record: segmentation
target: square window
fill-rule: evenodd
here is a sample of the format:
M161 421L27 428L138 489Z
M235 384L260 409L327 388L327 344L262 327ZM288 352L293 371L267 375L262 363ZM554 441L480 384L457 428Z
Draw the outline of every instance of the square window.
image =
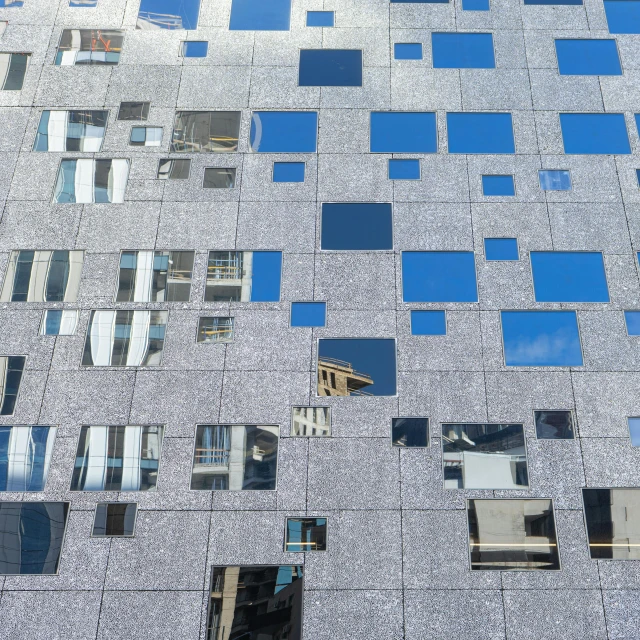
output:
M315 153L317 148L318 113L314 111L290 111L286 112L266 111L257 111L252 114L250 137L251 150L255 152L276 153L302 153L306 152Z
M240 122L240 111L177 111L175 115L171 149L172 152L200 152L204 153L219 152L232 152L237 151Z
M530 256L532 269L535 298L536 302L609 302L609 297L602 253L598 252L559 251L537 252L531 251Z
M443 310L429 310L425 311L417 310L412 310L410 315L411 327L411 335L446 335L446 312Z
M478 302L475 266L475 260L473 252L456 251L452 252L428 251L403 251L402 256L402 278L403 302Z
M181 56L187 58L203 58L207 56L208 48L208 41L183 41L181 44Z
M393 232L392 205L388 203L323 203L321 218L321 250L393 250Z
M189 179L191 159L163 159L159 161L157 175L157 179L162 180Z
M274 162L273 169L273 182L294 183L304 182L305 176L305 162Z
M465 113L447 113L448 149L449 153L476 154L515 154L515 144L513 134L511 113L491 113L467 112Z
M562 440L575 439L575 428L574 415L572 411L565 410L555 411L540 411L536 410L534 414L536 433L538 439Z
M399 60L423 60L423 49L421 43L394 43L394 59Z
M640 1L636 0L604 0L604 7L608 25L609 33L614 34L640 34Z
M53 203L75 203L79 204L100 203L123 203L127 184L129 169L129 160L123 159L100 159L94 160L86 158L74 160L61 160L53 196Z
M292 327L324 327L326 324L326 302L291 302L290 323Z
M311 27L334 27L334 11L307 11L307 17L306 26Z
M551 499L477 499L467 501L471 570L527 571L560 570L560 561L555 526L553 503Z
M292 414L291 436L302 437L327 437L331 436L331 407L292 407Z
M147 30L166 29L173 30L180 29L193 30L197 29L200 6L200 0L181 0L177 2L173 0L141 0L135 29Z
M325 551L327 547L327 518L287 518L286 529L285 552L300 552Z
M371 112L370 121L370 152L375 153L435 153L437 149L437 139L436 114L431 112Z
M234 188L236 181L236 168L229 168L207 167L204 172L203 188Z
M125 31L115 30L89 29L63 29L56 54L55 63L58 66L89 65L117 65L120 58Z
M433 68L495 68L495 61L493 45L493 37L491 33L464 33L446 32L440 33L434 32L432 36Z
M30 60L31 54L19 53L0 53L0 68L3 68L2 78L0 78L0 91L19 91L23 88L24 79Z
M78 324L78 311L74 310L58 310L50 309L44 311L40 332L41 335L48 335L65 336L74 335Z
M538 367L547 366L563 367L582 366L583 362L576 311L501 311L501 317L505 362L506 366Z
M621 67L616 42L612 39L555 39L555 45L559 71L560 75L622 75Z
M288 31L290 27L291 7L291 0L270 0L266 2L262 0L232 0L229 30L282 31Z
M519 254L517 240L516 238L484 238L485 258L488 261L512 261L519 260Z
M3 378L0 382L0 416L13 415L20 387L23 372L25 367L26 357L22 356L0 356L0 369L3 373Z
M640 311L624 311L625 319L625 323L627 328L627 332L629 336L640 336Z
M133 537L134 533L137 511L137 503L112 503L100 502L96 506L93 528L92 533L92 537Z
M118 113L118 120L123 120L146 121L148 117L150 102L121 102Z
M53 447L57 430L56 427L44 426L9 426L1 425L0 430L0 491L21 492L38 492L44 490L51 462Z
M442 440L444 489L466 489L509 490L528 489L529 483L524 428L522 424L442 424Z
M490 0L462 0L462 9L472 11L490 11Z
M78 151L83 152L101 152L108 115L108 111L78 111L46 110L42 112L35 141L32 150L40 152Z
M515 189L514 180L512 175L482 175L482 184L483 196L515 196Z
M318 385L317 392L318 396L396 396L396 345L394 339L363 338L365 339L348 338L328 339L323 338L318 341Z
M162 134L163 130L162 127L132 127L130 137L130 145L134 146L161 147L162 139Z
M388 164L388 178L392 180L420 180L421 176L420 169L420 161L416 159L389 159Z
M196 342L200 343L228 343L233 342L234 318L230 317L199 317L197 336Z
M635 447L640 447L640 417L628 417L628 423L630 438L631 445Z
M392 419L391 434L392 446L418 448L424 448L429 446L429 419L422 417L398 417Z
M340 49L304 49L300 51L299 70L299 86L362 86L362 50Z
M565 154L630 154L631 150L624 115L613 113L560 113L560 120Z
M566 191L571 190L572 186L571 182L570 173L568 170L538 170L540 188L545 191Z

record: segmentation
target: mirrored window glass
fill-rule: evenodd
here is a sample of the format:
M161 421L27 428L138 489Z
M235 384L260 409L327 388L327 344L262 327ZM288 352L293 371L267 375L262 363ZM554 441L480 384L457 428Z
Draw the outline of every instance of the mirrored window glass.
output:
M188 58L203 58L207 56L208 50L208 41L183 41L181 44L181 56Z
M575 419L572 411L564 410L557 411L535 411L534 413L536 432L537 439L575 439Z
M162 359L168 312L140 310L134 311L97 310L91 312L82 360L82 366L160 366Z
M197 27L201 0L140 0L139 10L135 29L148 30L166 29L171 30L183 29L194 31Z
M559 71L560 75L623 75L615 39L555 39L555 45Z
M61 151L100 152L102 147L108 115L108 111L54 111L46 110L42 112L35 141L33 147L33 151L50 152Z
M92 537L130 537L134 536L135 525L137 512L137 503L107 503L101 502L96 505L96 508L92 533Z
M200 152L232 152L237 151L240 122L240 111L177 111L175 115L171 148L171 152L187 152L191 153Z
M515 190L514 179L512 175L482 175L482 191L484 196L515 196Z
M124 37L124 31L93 29L63 29L56 55L55 64L59 66L88 65L115 65L119 63Z
M276 490L279 426L259 425L198 425L196 431L194 455L190 489L195 490L228 490L232 491L247 490Z
M273 182L294 183L304 182L305 176L305 162L274 162L273 167L273 172L272 176Z
M234 638L245 640L302 640L302 613L304 589L303 584L303 566L261 566L214 566L211 573L209 605L207 619L206 640L226 640Z
M49 470L56 431L56 427L44 426L0 426L0 491L6 491L27 492L44 490Z
M485 259L488 261L508 261L519 260L519 254L517 240L516 238L484 238L485 252Z
M392 445L400 447L419 447L421 448L429 446L429 419L420 417L398 417L392 419Z
M443 469L445 489L527 489L529 484L524 428L522 424L442 424Z
M583 501L590 555L592 559L635 560L640 560L640 489L634 488L582 488Z
M437 139L436 114L432 112L372 112L370 116L370 151L377 153L437 153Z
M414 310L410 311L411 335L446 335L446 312L443 310Z
M287 518L286 527L285 552L300 552L323 551L327 549L327 518Z
M79 250L57 250L53 251L45 250L20 250L11 252L10 258L0 298L0 302L76 302L78 293L84 257L84 252Z
M491 33L463 33L449 32L437 33L431 33L432 42L433 68L495 68L495 61L493 43L493 37Z
M76 8L90 8L97 7L98 0L69 0L69 7Z
M465 11L490 11L490 4L489 0L462 0L462 9Z
M18 396L19 390L26 361L26 357L22 356L0 356L0 415L13 415Z
M0 90L5 91L18 91L22 89L26 72L30 61L31 54L25 53L0 53Z
M334 27L334 11L307 11L306 27Z
M420 160L416 159L388 159L388 178L392 180L421 180L421 175Z
M362 50L348 49L301 49L300 53L299 66L299 86L362 86Z
M121 102L120 105L118 115L118 120L146 121L148 117L150 102Z
M197 343L228 343L233 341L234 318L230 317L200 317L198 322Z
M53 199L53 203L81 203L85 204L96 203L123 203L129 172L129 160L123 159L103 160L79 159L77 160L62 160L59 169Z
M234 188L236 183L236 168L229 168L207 167L204 172L204 177L203 188Z
M290 111L286 112L270 111L254 111L252 115L250 135L251 150L255 152L276 153L295 153L316 152L317 144L318 115L316 111Z
M12 8L16 8L23 7L24 5L24 0L0 0L0 7Z
M327 437L331 435L331 407L292 407L292 413L291 436L312 437Z
M189 178L191 162L191 159L163 159L159 161L157 176L157 179L162 180L187 179Z
M293 327L322 327L326 325L326 302L292 302L290 313L290 325Z
M604 0L604 6L609 32L612 34L640 34L640 1L636 0Z
M0 575L57 575L69 508L69 502L0 502L0 530L2 534L0 548Z
M512 122L512 117L510 113L491 113L467 112L465 113L446 113L447 125L448 147L449 153L475 154L515 154L515 146Z
M570 171L566 170L539 170L538 174L541 189L545 191L567 191L572 189Z
M44 311L41 325L40 334L45 335L67 336L74 335L78 324L78 310L65 310L49 309Z
M326 339L318 340L317 389L318 396L392 396L396 394L396 347L394 339L362 339L354 338Z
M399 60L421 60L423 57L423 52L422 43L394 43L394 59Z
M286 31L290 29L291 6L291 0L271 0L267 3L262 0L232 0L229 30L279 31Z
M138 146L157 147L161 146L163 131L162 127L132 127L130 134L129 144L132 146Z
M631 446L640 446L640 417L629 417L628 420L628 424L630 436Z
M626 328L627 326L627 332L629 336L640 336L640 311L625 311L624 313Z
M71 491L156 491L163 432L163 426L129 426L83 426L80 434L71 484Z
M393 250L393 230L392 207L391 203L323 203L321 218L321 250Z
M630 154L631 150L624 115L619 113L560 113L560 122L565 154Z

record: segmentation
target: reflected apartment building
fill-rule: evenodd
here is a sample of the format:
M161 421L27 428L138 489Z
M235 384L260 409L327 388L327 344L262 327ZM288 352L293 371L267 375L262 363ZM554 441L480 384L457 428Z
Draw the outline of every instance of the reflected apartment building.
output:
M342 396L373 395L362 390L366 387L374 384L374 382L368 374L356 371L351 363L333 358L324 357L320 357L318 361L318 390L317 392L319 396Z
M210 251L208 261L205 297L205 301L217 302L238 301L251 301L253 263L253 253L245 251Z

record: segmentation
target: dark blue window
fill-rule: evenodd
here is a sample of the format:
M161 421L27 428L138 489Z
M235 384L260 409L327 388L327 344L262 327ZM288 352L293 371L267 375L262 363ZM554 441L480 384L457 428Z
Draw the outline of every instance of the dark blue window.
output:
M305 163L301 162L274 162L273 169L273 182L304 182L305 174Z
M560 191L571 190L571 183L570 172L567 170L539 170L539 180L541 189L547 191Z
M638 185L640 188L640 169L636 169L636 176Z
M495 68L495 63L492 33L462 33L450 32L448 33L432 33L432 42L433 64L434 68Z
M446 313L442 310L427 311L411 310L411 335L446 335Z
M299 86L362 86L362 51L349 49L308 49L300 51L299 76Z
M192 58L201 58L207 56L208 48L208 41L183 41L182 44L182 56Z
M137 24L137 29L156 29L161 28L173 30L179 29L193 30L197 29L200 6L200 0L182 0L178 2L174 0L141 0L138 13Z
M394 58L398 60L420 60L423 58L422 43L394 43Z
M517 239L513 238L484 238L485 254L486 261L508 261L519 260L519 254L517 242Z
M388 162L388 178L394 180L420 180L420 161L416 159L390 159Z
M582 366L583 362L576 311L502 311L501 316L505 362L506 366Z
M624 114L586 113L560 113L560 120L565 154L630 154L631 150L627 133Z
M478 298L476 280L474 252L403 251L402 256L402 274L403 302L477 302Z
M250 137L250 144L253 152L291 153L316 152L317 142L317 112L307 111L291 111L287 112L265 111L257 111L252 114Z
M62 318L62 310L49 309L46 313L46 317L45 332L46 335L57 335L59 334Z
M290 29L291 0L232 0L229 30L252 30L285 31Z
M486 11L490 10L490 0L462 0L462 9L472 11Z
M323 203L322 208L321 235L321 249L328 250L389 250L393 248L392 220L392 208L390 203Z
M307 20L306 25L309 27L334 27L334 11L307 11Z
M524 5L583 5L583 0L524 0Z
M640 311L626 311L624 312L627 331L629 336L640 336Z
M640 34L640 1L636 0L605 0L604 5L609 31L612 34Z
M291 307L291 315L290 322L292 327L324 327L326 324L326 302L292 302Z
M370 123L370 151L382 153L435 153L437 149L437 137L436 114L429 112L372 112Z
M555 44L559 70L560 75L621 75L622 73L616 42L612 39L556 39Z
M482 187L484 196L515 196L515 191L514 181L512 175L482 175Z
M530 252L536 302L609 302L609 297L602 254L598 252L557 252Z
M513 134L511 113L480 113L474 112L460 113L447 113L448 149L450 153L477 154L507 154L515 153L515 144Z
M280 298L281 279L282 253L275 251L255 251L253 255L251 298L251 302L278 302Z

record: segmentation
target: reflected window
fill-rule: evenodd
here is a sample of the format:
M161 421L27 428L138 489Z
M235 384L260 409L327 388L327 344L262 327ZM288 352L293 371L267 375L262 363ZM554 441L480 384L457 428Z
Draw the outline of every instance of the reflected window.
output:
M560 570L560 562L555 527L553 504L551 499L485 499L483 500L467 500L471 570L525 571L536 570Z
M168 311L130 311L96 310L91 312L82 360L82 366L159 366L162 361Z
M241 112L237 111L177 111L175 115L171 147L171 152L232 152L237 151Z
M197 343L229 343L233 341L234 322L234 318L230 317L200 317L198 322Z
M396 345L394 339L354 338L324 339L318 340L317 389L318 396L392 396L396 394Z
M206 167L204 173L203 188L234 188L236 183L236 168L228 168Z
M485 254L485 259L488 261L510 261L519 260L519 254L517 240L516 238L484 238Z
M250 142L251 150L255 152L276 153L316 153L317 143L318 115L316 111L290 111L286 112L270 111L255 111L252 115L250 135Z
M45 250L20 250L12 251L0 299L1 302L73 302L77 300L84 257L84 252L80 250L57 250L53 251Z
M280 296L282 261L282 253L274 251L209 251L205 295L205 301L214 302L234 302L239 301L262 302L279 302Z
M388 159L388 178L391 180L420 180L421 178L420 160L416 159Z
M326 324L326 302L292 302L290 313L290 325L293 327L324 327Z
M512 175L482 175L482 188L483 196L515 196L515 190L514 179Z
M362 50L348 49L301 49L300 53L299 66L299 86L362 86Z
M446 312L443 310L412 310L410 314L411 335L446 335Z
M326 437L331 436L331 407L292 407L292 414L291 436L310 437Z
M109 111L54 111L46 110L42 112L35 141L33 147L33 151L50 152L72 151L85 152L97 152L101 151Z
M640 34L640 1L636 0L604 0L604 6L609 32L612 34Z
M538 439L562 440L575 439L575 419L572 411L564 410L556 411L535 411L534 414L536 433Z
M540 188L545 191L569 191L572 187L571 183L570 170L538 170Z
M163 130L162 127L132 127L130 134L129 144L132 146L138 146L157 147L161 146Z
M444 489L488 489L492 490L505 489L528 489L529 483L524 428L522 424L442 424L442 437Z
M286 527L285 552L297 552L326 551L327 547L327 518L287 518Z
M146 30L154 30L161 29L176 30L180 29L193 30L197 29L201 0L141 0L135 29Z
M276 490L279 426L231 425L198 425L196 431L195 446L190 489L195 490L228 490L232 491L247 490Z
M52 453L56 432L56 427L44 426L0 426L0 491L31 492L44 490L50 466Z
M56 66L91 65L115 65L119 63L125 32L116 30L86 29L63 29L56 55L55 62Z
M619 113L560 113L560 122L565 154L630 154L631 150L624 115Z
M299 183L304 182L305 176L305 162L274 162L272 178L273 182L278 183Z
M423 54L422 43L394 43L394 59L399 60L419 60L423 59Z
M121 102L120 105L117 119L125 121L146 121L148 117L150 102Z
M116 302L189 302L195 251L123 251L121 254Z
M623 75L615 39L555 39L555 45L559 71L560 75Z
M59 169L53 199L54 203L76 203L80 204L99 203L123 203L129 172L129 160L123 159L103 160L79 159L77 160L62 160Z
M511 113L467 113L447 113L447 123L448 149L449 153L476 154L515 154L515 145L513 133L512 118Z
M392 207L391 203L322 203L321 230L321 250L393 250L393 230Z
M137 509L137 503L110 503L100 502L96 506L93 528L92 533L92 537L133 537L135 528Z
M13 415L26 362L26 357L22 356L0 356L0 415Z
M306 27L334 27L334 11L307 11Z
M625 321L627 332L629 336L640 336L640 311L625 311L624 313Z
M24 0L0 0L0 7L5 8L11 8L9 7L16 8L23 7L24 3Z
M214 566L211 573L209 607L208 606L206 640L228 640L232 638L251 640L268 640L273 639L302 640L302 613L304 589L303 582L303 566L261 566Z
M462 0L462 9L466 11L490 11L490 4L489 0Z
M71 491L156 491L163 432L163 426L130 426L83 426L80 434L71 484Z
M290 27L291 7L291 0L271 0L267 3L263 0L232 0L229 30L281 31L288 31Z
M161 159L158 165L157 179L162 180L180 180L189 178L191 162L191 159Z
M463 33L446 32L442 33L432 33L433 68L495 68L495 61L493 43L493 37L491 33Z
M79 312L76 310L67 310L49 309L44 311L40 331L41 335L67 336L74 335L78 324L78 316Z
M98 0L69 0L69 7L76 8L90 8L97 7Z
M640 560L640 489L634 488L582 488L586 526L591 559L634 560Z
M640 417L628 417L628 423L630 438L631 445L635 447L640 445Z
M370 152L375 153L437 153L437 139L436 114L432 112L372 112L370 116Z
M31 54L25 53L0 53L0 90L5 91L19 91L22 89L26 72L30 61Z
M0 502L0 531L2 535L0 546L0 575L57 575L69 508L69 502Z
M208 48L208 41L182 41L180 52L182 57L189 58L203 58L207 56Z
M398 417L392 419L392 424L391 433L393 446L403 447L422 448L429 446L429 419L418 417Z

